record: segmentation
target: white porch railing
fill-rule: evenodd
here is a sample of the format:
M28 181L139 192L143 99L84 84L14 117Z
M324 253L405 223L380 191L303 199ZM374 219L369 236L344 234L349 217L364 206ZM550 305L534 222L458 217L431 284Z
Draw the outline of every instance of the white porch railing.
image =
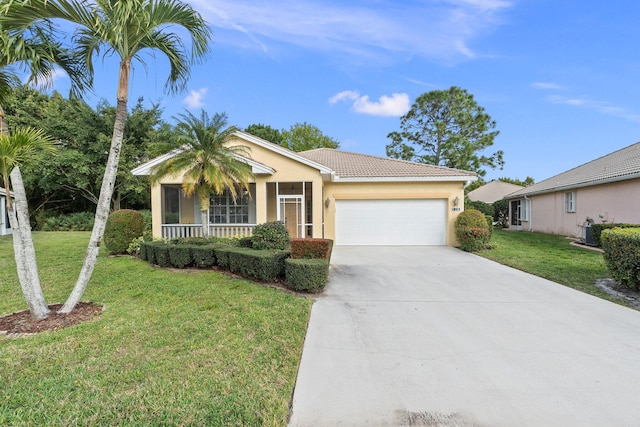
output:
M202 237L203 235L202 225L196 224L162 224L162 237L167 239L191 237ZM252 235L255 224L239 224L237 225L210 225L210 236L219 237L242 237Z

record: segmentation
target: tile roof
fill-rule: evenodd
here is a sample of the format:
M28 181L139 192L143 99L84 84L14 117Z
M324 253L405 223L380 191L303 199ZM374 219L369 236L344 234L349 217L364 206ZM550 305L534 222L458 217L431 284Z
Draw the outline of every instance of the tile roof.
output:
M412 178L423 178L442 179L463 177L472 180L478 176L472 172L438 166L361 154L326 148L321 148L298 153L303 157L332 169L339 179Z
M502 199L507 195L524 188L523 186L513 184L501 181L492 181L468 193L469 199L473 201L479 201L487 203L493 203L498 200Z
M575 188L631 179L640 178L640 142L629 146L579 166L508 195L507 198L558 191Z

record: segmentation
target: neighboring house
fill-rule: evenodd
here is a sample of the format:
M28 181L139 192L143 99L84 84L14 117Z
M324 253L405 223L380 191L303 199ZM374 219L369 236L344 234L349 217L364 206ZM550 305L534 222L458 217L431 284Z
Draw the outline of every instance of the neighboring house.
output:
M6 207L6 191L2 188L0 188L0 235L5 235L12 234L11 228L10 226L9 219Z
M513 184L497 180L494 180L466 194L471 201L478 201L490 204L502 199L506 196L525 187Z
M250 235L256 224L279 220L285 223L292 237L308 237L333 239L337 245L456 245L454 220L462 209L465 184L478 178L475 173L435 166L328 149L320 149L297 153L244 132L236 131L228 140L229 145L244 145L250 149L250 158L239 158L252 166L256 181L250 184L250 191L241 192L235 201L229 194L212 195L209 213L212 235L221 236ZM166 178L151 188L153 235L159 237L197 236L201 234L201 215L197 197L187 197L181 189L182 177ZM171 152L139 166L132 171L136 175L148 175L154 166L171 157Z
M510 229L535 231L569 236L584 237L585 228L590 222L603 223L640 223L640 142L627 147L525 188L507 196L510 206Z

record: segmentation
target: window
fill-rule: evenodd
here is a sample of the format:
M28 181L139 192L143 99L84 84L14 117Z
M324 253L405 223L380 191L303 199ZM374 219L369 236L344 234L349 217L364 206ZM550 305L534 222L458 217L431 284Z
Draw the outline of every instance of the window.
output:
M576 195L575 191L571 192L566 192L565 195L565 212L567 212L571 213L576 212Z
M210 223L215 224L249 224L249 193L245 194L241 190L237 195L235 201L227 189L222 195L215 195L211 197L210 216Z
M176 224L180 223L180 191L181 191L179 186L163 186L164 192L164 217L163 224Z

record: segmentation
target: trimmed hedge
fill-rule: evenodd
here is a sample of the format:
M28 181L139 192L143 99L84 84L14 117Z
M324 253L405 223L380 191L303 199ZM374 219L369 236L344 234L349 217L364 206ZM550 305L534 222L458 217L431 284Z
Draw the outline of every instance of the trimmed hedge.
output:
M323 291L328 280L329 270L329 261L326 259L294 259L290 258L285 260L286 286L297 291L303 291L315 293Z
M215 247L214 249L217 266L221 268L226 270L230 270L229 257L229 253L234 249L230 247Z
M105 245L112 254L124 254L133 240L143 235L144 231L144 216L139 212L134 210L125 209L112 212L107 219L103 238Z
M291 239L291 258L296 259L330 259L333 241L328 239L306 238L307 239L299 238Z
M171 248L175 245L161 244L151 246L154 248L155 256L155 264L161 267L170 267L171 265L170 254Z
M594 241L595 246L602 247L601 236L602 231L609 229L616 228L635 228L640 227L639 224L614 223L596 224L595 223L591 225L592 236Z
M212 267L216 265L216 261L215 250L216 246L210 245L192 245L191 248L191 253L193 260L194 266L201 268L208 268Z
M640 290L640 227L638 228L617 228L605 230L601 233L602 246L604 250L604 258L607 266L616 281L631 289Z
M178 268L184 268L193 265L194 263L192 255L192 248L197 247L194 245L172 245L169 250L169 259L172 266Z
M290 253L286 251L260 250L256 250L247 248L235 248L227 252L229 260L229 270L242 276L248 278L257 279L263 281L273 282L284 277L285 273L285 259L289 257Z

